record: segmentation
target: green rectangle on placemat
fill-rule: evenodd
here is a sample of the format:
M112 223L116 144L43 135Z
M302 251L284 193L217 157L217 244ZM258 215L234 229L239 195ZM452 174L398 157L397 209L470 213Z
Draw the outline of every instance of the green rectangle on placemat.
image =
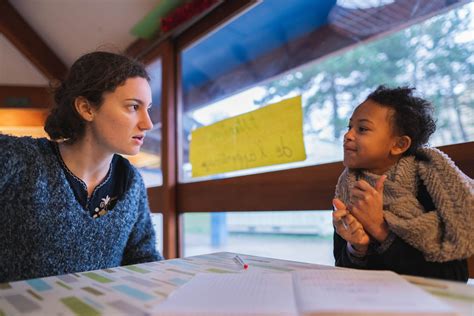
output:
M70 296L72 297L66 297L59 300L68 307L75 314L79 316L98 316L101 314L100 312L89 305L85 303L76 297Z
M152 272L151 271L144 269L134 265L129 265L131 266L124 266L124 268L125 268L132 271L144 274L148 273Z
M92 279L98 282L103 283L110 283L114 281L112 280L93 272L85 272L87 273L83 273L83 275Z

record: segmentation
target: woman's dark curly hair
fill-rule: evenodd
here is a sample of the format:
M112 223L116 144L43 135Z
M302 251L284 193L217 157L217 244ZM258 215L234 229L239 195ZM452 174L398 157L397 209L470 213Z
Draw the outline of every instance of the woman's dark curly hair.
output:
M395 132L400 135L408 135L411 139L411 145L404 155L411 155L415 154L416 150L425 145L436 129L436 125L433 116L433 107L431 103L419 97L413 95L414 88L406 87L388 88L382 84L375 91L370 94L367 98L383 106L393 109L393 113L392 120Z
M143 64L135 60L123 55L107 52L101 52L99 51L86 54L79 58L72 66L64 80L52 86L55 104L46 121L44 129L53 140L64 139L72 143L79 139L83 136L85 129L85 121L77 111L74 104L77 97L83 97L93 106L98 108L102 105L104 92L113 92L119 86L123 85L128 78L140 77L150 81L150 78Z

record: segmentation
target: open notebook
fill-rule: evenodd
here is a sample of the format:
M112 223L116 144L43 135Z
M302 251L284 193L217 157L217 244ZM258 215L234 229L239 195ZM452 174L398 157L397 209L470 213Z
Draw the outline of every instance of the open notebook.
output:
M291 273L259 273L245 272L238 274L199 274L169 296L167 300L156 307L156 315L179 316L220 315L224 316L239 315L277 315L282 316L305 315L457 315L452 309L429 294L408 282L393 272L383 271L335 270L304 270Z

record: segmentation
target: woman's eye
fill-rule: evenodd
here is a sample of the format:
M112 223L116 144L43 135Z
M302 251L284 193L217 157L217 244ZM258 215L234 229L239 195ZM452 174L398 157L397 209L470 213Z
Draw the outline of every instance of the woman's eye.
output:
M347 128L347 130L351 130L352 126L350 125L348 125Z
M130 104L130 109L134 111L137 111L139 109L139 105L137 104L132 104L131 106Z
M363 127L359 127L358 129L361 133L362 132L368 131L368 129Z

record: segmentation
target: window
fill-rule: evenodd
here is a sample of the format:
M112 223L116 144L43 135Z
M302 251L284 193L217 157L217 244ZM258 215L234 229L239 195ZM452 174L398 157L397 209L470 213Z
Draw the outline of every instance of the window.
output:
M163 217L161 213L151 213L151 218L152 224L156 234L156 250L157 248L162 255L163 253Z
M415 86L420 94L435 104L438 131L432 138L432 145L436 146L474 140L474 77L473 73L474 57L474 4L452 5L448 10L446 2L430 1L413 2L405 1L370 1L371 5L361 1L263 1L224 27L186 48L181 53L182 96L183 104L182 120L181 183L225 178L338 161L342 160L342 138L353 108L381 83L391 86L407 85ZM196 128L209 125L296 95L302 95L304 141L307 155L306 161L244 170L192 179L189 152L190 133ZM284 212L188 213L184 214L184 256L225 250L302 261L333 264L332 249L332 226L328 211L290 211ZM299 214L305 214L305 218L318 218L318 224L312 224L315 229L300 233L304 223L294 231L291 222ZM304 246L308 240L308 247L296 252L296 246ZM282 224L274 224L276 219L283 217ZM324 255L320 258L311 257L315 253Z
M154 126L151 130L147 132L143 145L138 155L127 157L139 170L144 180L146 187L158 186L162 184L161 161L161 121L161 107L162 73L161 60L158 60L149 65L147 69L150 75L151 79L150 83L152 91L152 106L149 114Z
M242 212L188 213L184 215L184 255L188 256L225 251L298 261L330 265L334 265L334 259L332 254L333 242L333 233L331 211L283 211L281 212Z
M291 25L281 24L271 18L261 17L268 9L265 2L241 17L182 53L183 65L183 98L184 102L183 121L182 181L212 179L338 161L342 160L342 138L352 111L364 98L380 84L391 86L413 85L423 97L432 101L435 107L438 129L432 139L432 145L437 146L474 140L474 69L474 4L468 4L367 43L357 42L352 44L351 48L319 59L309 60L299 57L301 63L292 68L277 66L292 58L291 46L302 49L294 43L299 41L313 46L311 36L321 36L323 40L328 40L321 31L325 23L337 29L340 34L362 37L368 32L356 18L353 0L349 9L340 5L318 7L318 13L302 12L323 4L297 2L289 4L280 2L272 8L272 17L287 18L291 15L298 16L298 22ZM295 95L302 95L304 118L304 141L308 158L303 162L246 170L197 179L191 179L192 166L189 161L189 148L190 134L193 129L250 111ZM385 5L367 9L365 14L380 14L386 10L388 15L402 9L387 1ZM368 18L373 35L385 30L385 25L379 25ZM282 72L274 77L265 76L260 72L276 72L275 68ZM352 24L341 24L342 10ZM409 18L391 23L394 28ZM287 48L287 52L281 52L282 47ZM270 31L278 35L270 36Z

